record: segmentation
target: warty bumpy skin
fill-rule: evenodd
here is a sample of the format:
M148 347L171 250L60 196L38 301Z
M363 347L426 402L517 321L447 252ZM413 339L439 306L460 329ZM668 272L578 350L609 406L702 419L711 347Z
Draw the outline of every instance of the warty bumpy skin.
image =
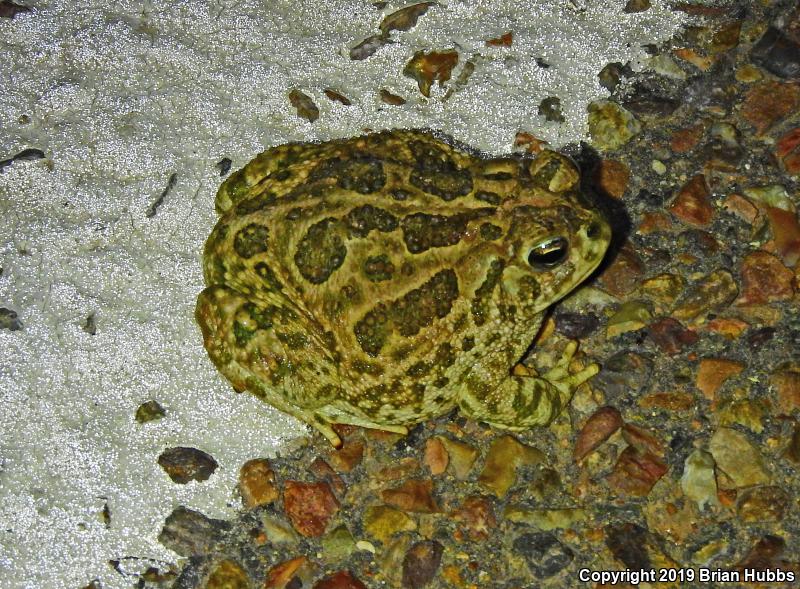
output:
M315 427L335 445L341 443L331 424L342 423L406 433L407 426L443 414L457 406L468 416L511 431L549 423L568 403L576 387L598 371L595 363L573 374L567 368L577 345L569 343L560 361L545 375L518 376L511 374L539 330L545 309L579 285L600 264L610 241L610 225L579 193L579 171L569 158L548 150L531 159L514 156L485 159L422 130L393 130L344 140L280 145L263 153L223 182L215 201L220 218L206 243L203 260L207 287L198 297L196 314L210 358L238 391L246 391Z

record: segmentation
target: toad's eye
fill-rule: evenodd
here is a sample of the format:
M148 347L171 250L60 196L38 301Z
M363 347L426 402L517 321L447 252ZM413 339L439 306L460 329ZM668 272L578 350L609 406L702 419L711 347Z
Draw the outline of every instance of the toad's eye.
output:
M527 258L528 263L534 268L539 270L552 268L560 264L566 259L569 245L568 240L560 236L546 239L533 247L530 251Z

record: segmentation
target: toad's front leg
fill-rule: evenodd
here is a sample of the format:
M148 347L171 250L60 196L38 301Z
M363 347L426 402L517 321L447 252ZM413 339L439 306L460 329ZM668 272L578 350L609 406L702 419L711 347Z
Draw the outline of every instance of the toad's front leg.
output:
M462 412L473 419L486 422L499 428L518 431L549 424L560 413L570 400L576 388L597 373L600 367L596 364L591 364L572 375L569 371L569 365L577 347L577 343L571 341L567 345L559 361L542 376L510 376L502 380L498 386L492 387L482 382L476 377L468 377L460 393L458 402Z

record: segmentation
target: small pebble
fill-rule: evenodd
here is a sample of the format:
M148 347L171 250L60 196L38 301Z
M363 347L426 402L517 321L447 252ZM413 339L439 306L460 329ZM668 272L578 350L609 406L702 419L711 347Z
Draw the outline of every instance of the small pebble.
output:
M608 480L610 485L618 491L631 496L647 496L655 483L667 472L668 467L661 459L649 452L642 452L632 446L628 446L621 453Z
M777 301L790 300L794 294L794 273L782 263L779 258L765 251L757 251L747 255L743 260L740 269L742 280L742 290L740 302L744 304L761 304Z
M418 542L411 546L403 559L402 572L403 587L407 589L420 589L427 586L433 579L440 565L444 547L438 542L434 540Z
M663 175L667 172L667 168L665 164L659 160L652 160L651 164L651 168L655 173L659 175Z
M247 589L250 585L250 579L246 572L239 564L234 561L229 559L225 559L215 564L205 583L205 589Z
M796 410L800 408L800 367L790 366L786 366L773 371L769 378L769 383L775 391L777 395L778 405L782 413L790 415Z
M736 298L739 292L736 282L730 272L725 269L718 269L701 278L689 287L673 312L675 318L681 320L693 319L705 313L722 311L727 308Z
M165 410L156 400L150 400L138 406L135 415L136 422L141 424L160 419L165 416Z
M603 370L594 378L593 385L605 391L607 395L616 397L621 396L635 396L641 393L650 382L653 369L653 362L648 358L635 352L621 351L606 359L603 364Z
M599 280L602 288L608 292L618 297L622 297L632 292L638 285L644 273L645 267L643 260L630 243L626 243L624 247L619 251L610 266L604 271Z
M623 563L626 567L637 570L648 569L652 568L652 561L648 552L651 542L650 535L646 529L636 524L629 523L611 524L605 527L604 532L607 546L616 559Z
M426 441L424 457L423 461L430 471L432 475L441 475L446 471L449 461L449 456L443 443L440 438L434 437Z
M6 329L12 331L20 331L23 327L23 323L19 320L16 312L10 309L4 308L0 308L0 329Z
M503 498L517 480L517 469L523 466L531 466L545 461L545 455L537 449L523 444L511 435L503 435L493 441L488 452L483 470L478 478L478 482L499 498Z
M700 174L693 177L680 189L676 198L669 206L670 211L681 220L691 225L704 226L711 222L714 212L710 199L710 192L704 175Z
M578 435L573 451L573 457L576 462L581 460L598 447L621 427L623 422L619 411L613 407L606 406L599 409L590 417L581 429Z
M339 504L327 482L310 483L288 480L284 486L284 507L287 515L292 525L297 532L306 537L317 537L322 535L331 519L339 509Z
M749 440L746 435L734 429L726 427L720 427L712 437L709 444L709 450L715 461L717 468L727 476L737 488L763 484L770 482L770 476L764 464L763 456L759 451Z
M466 531L468 537L473 541L480 541L488 539L490 532L497 526L497 522L491 500L486 497L480 496L469 496L464 501L462 505L451 513L452 519L462 525L462 529Z
M159 542L167 548L182 556L187 557L208 553L214 545L221 541L225 532L231 528L230 523L224 521L209 518L200 512L181 506L173 510L166 519L163 527L158 537Z
M158 458L158 463L174 483L185 484L193 480L199 482L207 480L219 466L212 456L200 450L189 447L175 447L165 449Z
M279 491L275 484L275 476L270 464L269 460L262 458L249 460L240 468L239 477L239 488L245 507L251 508L272 503L279 498Z
M438 437L447 453L449 458L447 469L456 479L462 481L467 479L475 462L479 455L479 451L475 447L465 442L454 440L445 436Z
M771 26L765 32L753 48L751 54L752 61L776 76L792 79L800 79L800 45L796 40L791 38L779 29Z
M555 313L556 330L569 339L581 339L587 337L599 327L600 322L599 317L595 314L590 312L584 313L573 313L561 311Z
M706 358L701 360L698 368L695 382L695 386L703 393L706 398L713 400L720 387L730 378L737 375L743 371L745 367L742 363L737 361L723 358Z
M603 151L617 149L629 141L641 131L641 125L633 114L615 102L603 100L589 104L589 131L593 144Z
M318 567L314 564L305 556L299 556L275 565L268 570L263 589L305 589L311 587L311 581L318 571Z
M440 510L433 496L433 483L431 479L409 479L397 487L390 489L386 489L381 492L381 496L384 502L388 504L399 508L403 510L418 513L433 513Z
M800 89L794 84L770 80L754 84L748 92L742 105L741 110L742 117L755 128L757 134L763 134L792 112L795 112L800 104Z
M322 541L323 552L327 558L336 560L345 558L351 554L355 549L365 550L367 545L372 547L371 553L374 552L374 546L365 541L360 541L356 542L348 528L344 525L340 525L329 533L323 536Z
M325 576L314 585L312 589L367 589L367 586L353 575L350 571L339 571Z
M597 184L605 194L614 198L620 199L624 196L630 180L630 170L627 165L620 161L604 159L600 163L594 173L594 179Z
M459 53L453 49L444 51L417 51L403 69L403 74L417 81L421 94L426 97L430 97L430 90L433 83L438 81L441 86L450 79L452 71L459 61Z
M674 356L691 347L698 342L699 336L695 331L685 328L680 322L673 318L667 317L650 324L647 329L648 338L664 353L670 356Z
M416 522L404 512L398 509L384 505L368 506L364 513L363 523L365 531L371 536L384 543L395 534L399 532L416 530L417 526Z
M544 579L554 576L570 564L574 557L573 551L562 543L552 534L545 532L541 533L523 533L513 541L513 551L524 558L533 576L538 579Z
M652 318L652 312L650 304L644 301L640 301L634 300L623 303L616 312L608 320L606 328L606 335L607 339L612 339L628 332L639 330L646 326Z
M297 89L293 89L289 94L290 103L296 108L298 116L312 123L319 118L319 110L311 98L301 91Z
M696 502L699 510L704 510L707 506L713 508L719 508L720 504L717 495L717 484L714 470L715 464L712 454L700 449L695 449L687 458L684 464L684 470L681 479L681 487L685 495L690 499Z
M384 18L379 27L383 35L387 35L393 31L407 31L416 26L419 18L426 13L431 6L436 6L435 2L427 1L410 5L391 13Z

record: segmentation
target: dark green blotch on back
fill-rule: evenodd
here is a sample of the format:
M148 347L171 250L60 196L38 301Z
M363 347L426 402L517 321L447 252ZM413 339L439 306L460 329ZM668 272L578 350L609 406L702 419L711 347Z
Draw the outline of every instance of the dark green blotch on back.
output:
M397 228L398 222L396 217L383 209L369 205L364 205L353 209L346 215L344 219L352 234L357 237L366 237L373 229L383 232L390 232Z
M317 390L315 397L315 401L320 405L328 401L340 399L344 398L346 392L341 387L331 384L325 384Z
M497 193L486 191L478 191L474 194L476 199L487 203L496 206L500 204L502 200L501 196Z
M424 327L430 324L434 319L445 317L450 311L459 293L457 276L452 269L446 269L438 272L429 280L417 289L411 291L396 301L392 308L392 317L399 333L406 337L414 336Z
M405 360L415 349L413 345L409 344L401 345L391 352L391 357L395 362L401 362Z
M457 244L465 235L470 221L483 217L492 215L495 211L492 207L483 209L478 209L449 216L443 215L432 215L425 213L415 213L404 217L401 223L404 241L409 252L415 254L423 252L434 247L445 247Z
M300 332L295 332L289 333L277 332L276 336L280 342L286 345L289 349L296 350L302 349L308 346L309 342L308 337L304 334Z
M368 280L374 282L378 282L392 279L395 268L393 264L385 254L380 255L368 257L364 262L363 269L364 273Z
M421 361L414 364L407 369L406 375L413 378L419 378L428 374L434 367L445 368L452 366L455 362L456 357L455 352L449 343L444 343L437 348L432 363Z
M352 363L352 367L355 372L363 374L369 374L373 376L379 376L383 374L384 370L382 364L366 362L361 360L356 360Z
M389 304L381 303L367 313L354 325L354 333L363 351L372 357L377 356L390 334L395 331L405 337L415 336L423 327L428 326L434 319L446 317L459 294L457 276L451 268L439 272L422 285Z
M411 142L409 146L416 161L416 166L409 177L410 183L423 191L441 198L447 202L471 193L473 185L472 176L469 170L459 168L445 150L429 143L423 142Z
M497 308L502 322L512 322L517 314L517 309L516 305L509 305L501 303L498 303Z
M540 168L532 178L533 184L536 186L548 189L553 178L559 171L562 166L562 162L556 159L552 159Z
M256 263L253 268L256 273L263 281L268 290L276 292L282 291L283 285L270 267L265 262Z
M456 355L452 345L446 342L438 346L434 359L435 364L441 367L446 368L451 366L455 363Z
M233 241L233 248L240 257L247 259L257 254L266 252L268 248L269 229L265 226L253 223L248 225L237 232Z
M360 346L364 352L373 357L377 356L385 342L391 331L390 319L387 307L383 304L379 304L367 313L354 325L354 334Z
M255 324L255 329L245 326L238 318L234 321L233 328L233 333L237 347L244 347L259 329L265 330L273 327L276 315L280 312L280 308L275 306L261 307L253 303L244 303L237 313L239 317L245 313L249 319L248 324L250 325Z
M480 234L483 239L488 241L492 241L500 238L503 234L502 228L496 225L489 223L483 223L480 228Z
M503 262L499 260L492 260L484 282L476 290L471 309L474 323L479 326L484 324L487 320L489 307L489 300L502 274L504 266Z
M354 191L363 194L370 194L382 189L386 182L386 178L382 162L370 156L358 154L345 159L334 158L323 161L309 173L309 181L315 181L330 178L336 178L337 185L341 188Z
M451 201L459 197L465 196L471 192L473 184L471 175L469 171L465 169L453 169L455 170L431 173L418 170L412 171L409 178L410 183L425 192L439 197L445 201Z
M402 390L403 386L398 380L393 380L390 385L386 383L382 383L366 388L364 396L365 398L376 402L376 406L380 399L387 396L391 398L399 394Z
M268 208L275 204L277 199L274 193L270 192L264 192L250 199L239 202L236 206L236 213L238 216L242 216Z
M206 255L203 263L206 265L209 276L216 277L212 283L218 282L222 282L227 271L227 267L224 261L220 258L216 256L210 257ZM209 266L209 261L210 263L210 269Z
M294 259L296 265L300 273L305 279L314 284L324 283L343 263L347 253L341 234L344 229L341 222L333 218L326 218L311 226L298 244Z
M482 177L488 180L495 181L503 181L510 180L514 178L514 174L507 172L497 172L493 173L482 174Z
M293 375L296 371L297 367L291 360L284 357L278 357L276 367L271 371L269 376L271 384L274 386L278 386L282 382L285 377Z
M337 364L341 361L341 354L338 349L337 341L335 335L330 331L325 331L322 335L323 342L331 356L334 363Z
M430 364L426 362L420 361L410 366L406 371L406 375L413 378L418 378L426 375L430 372L431 368Z

